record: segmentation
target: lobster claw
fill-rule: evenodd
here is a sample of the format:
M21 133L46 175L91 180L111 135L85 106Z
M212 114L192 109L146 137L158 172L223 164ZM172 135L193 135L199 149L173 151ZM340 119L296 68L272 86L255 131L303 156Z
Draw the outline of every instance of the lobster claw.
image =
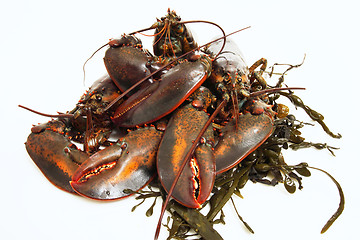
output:
M89 158L77 169L72 178L71 185L76 192L86 197L102 200L109 200L122 198L132 194L123 190L129 189L133 191L139 190L148 184L152 180L156 173L155 156L163 132L158 131L153 127L144 127L130 132L116 143L96 153Z
M151 73L147 67L148 61L148 56L144 53L139 46L141 46L141 41L137 38L133 36L125 35L122 38L118 39L111 40L109 44L110 48L105 52L104 62L107 70L111 78L119 89L123 92Z
M25 144L28 153L32 159L49 181L61 189L73 193L75 193L69 183L74 173L79 166L83 162L88 158L87 154L77 149L75 145L71 143L69 139L64 136L61 132L65 127L64 123L56 120L55 120L48 123L36 126L32 128L32 132L29 136Z
M211 61L205 56L193 62L185 62L175 66L166 73L162 75L162 79L151 84L147 87L141 89L124 101L116 111L112 119L115 124L121 127L132 127L156 121L173 111L185 101L206 79L209 76L211 68Z
M169 191L178 173L184 159L190 149L193 142L196 138L209 117L204 111L200 111L196 109L189 103L176 111L173 115L168 124L166 129L158 151L157 162L157 168L160 181L166 191ZM213 130L210 126L204 134L202 143L197 147L191 160L185 167L172 194L172 197L186 207L195 208L199 208L206 200L210 194L215 180L215 160L210 142L214 141Z
M264 113L257 115L252 115L250 112L245 114L240 115L236 126L236 120L234 119L226 125L222 131L223 135L216 146L214 151L216 162L216 174L222 173L232 168L241 161L264 142L272 133L274 129L274 124L272 116L268 113Z

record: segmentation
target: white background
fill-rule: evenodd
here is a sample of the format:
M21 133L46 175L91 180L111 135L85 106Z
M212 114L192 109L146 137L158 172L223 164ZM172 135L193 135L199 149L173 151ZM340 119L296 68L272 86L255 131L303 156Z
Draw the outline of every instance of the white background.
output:
M2 239L132 239L153 239L160 208L158 204L152 217L146 218L145 212L152 202L148 201L133 213L129 211L137 202L133 198L106 203L84 199L61 191L48 182L27 155L24 144L33 124L49 120L18 108L19 103L46 113L71 110L86 88L83 84L82 65L92 52L111 38L150 26L157 19L165 15L168 7L177 11L183 20L208 20L220 24L227 33L251 25L251 29L234 35L249 64L262 57L268 58L270 64L275 62L296 64L301 62L306 52L307 56L303 67L290 71L285 80L289 86L306 87L306 91L297 92L307 104L324 114L326 123L336 133L340 132L344 137L340 140L333 139L324 133L319 125L303 131L305 138L315 142L327 142L342 149L336 151L337 157L333 157L326 151L307 150L294 152L286 151L286 160L290 164L306 161L311 165L327 170L341 183L346 197L346 207L344 212L325 235L320 235L320 229L337 208L339 199L336 187L324 174L312 170L313 176L304 180L304 189L292 195L288 194L282 186L272 187L249 183L242 192L244 199L235 199L239 212L255 231L254 235L249 234L237 218L231 205L225 209L227 225L215 227L225 239L356 239L359 213L359 144L358 108L359 76L359 5L354 1L253 1L184 1L106 1L67 1L12 0L14 1L1 1L0 12L1 35L0 40L1 122L0 211L0 235ZM192 24L191 29L201 45L221 33L215 28L200 24ZM87 67L87 87L105 72L101 58L102 52ZM310 121L300 108L295 114L306 121ZM163 227L160 239L166 239L167 231Z

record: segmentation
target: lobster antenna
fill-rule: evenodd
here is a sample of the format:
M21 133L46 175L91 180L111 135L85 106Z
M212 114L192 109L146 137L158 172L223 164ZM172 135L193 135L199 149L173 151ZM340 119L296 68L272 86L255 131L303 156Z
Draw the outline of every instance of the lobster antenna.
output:
M171 41L171 25L167 24L168 26L166 30L167 30L165 34L166 34L165 39L166 42L166 38L167 39L170 45L173 55L176 56L173 46L172 42ZM170 54L168 52L167 55L170 59L173 56L168 55ZM164 48L164 53L165 55L165 51L166 51ZM168 22L167 20L166 22Z
M182 55L174 59L167 64L153 72L136 83L120 95L115 99L108 105L104 108L104 112L108 110L116 103L131 91L149 78L157 73L175 62L179 59L184 57L197 50L215 42L229 36L239 32L247 29L251 27L249 26L235 31L222 37L220 37L207 43L189 51L190 52L185 53Z
M127 35L132 35L146 31L151 30L156 28L156 25L152 25L152 26L147 28L132 32Z
M287 90L306 90L306 88L300 87L287 87L285 88L274 88L266 89L255 92L250 93L250 98L269 93L273 93L282 91Z
M215 58L221 53L225 46L226 39L226 35L225 32L221 26L213 22L202 20L189 20L191 21L187 21L179 22L179 24L197 23L205 23L213 25L219 28L221 31L223 35L224 42L219 52L216 56ZM146 36L154 36L158 35L166 28L167 24L165 24L164 28L158 33L153 35L149 35L143 34L140 32L150 30L156 28L156 27L155 23L154 25L148 28L147 28L137 31L131 33L128 35L132 35L138 33L139 33ZM161 38L157 39L160 40L160 39Z
M168 192L167 196L164 202L163 203L155 235L154 240L157 240L159 236L160 232L161 225L162 219L166 209L168 202L169 202L176 185L184 168L189 161L200 141L200 140L204 133L212 122L213 120L219 112L225 105L228 102L224 99L218 106L209 118L205 124L202 128L197 137L194 141L190 149L184 158L182 165L181 165L173 183L172 183L171 187Z
M145 34L140 31L134 32L129 34L129 35L138 34L148 37L154 37L160 34L162 34L162 32L163 32L165 28L162 29L162 30L157 33L153 34ZM154 29L152 28L148 28L150 29L146 29L149 30Z
M223 34L224 43L218 54L217 53L216 58L222 51L225 45L226 40L226 36L225 32L220 25L217 24L213 22L202 20L192 20L188 21L184 21L178 23L180 24L195 23L205 23L213 25L219 28ZM162 31L162 30L158 33L153 35L149 35L143 34L140 32L151 30L156 28L156 26L155 24L151 26L151 27L136 31L133 32L128 34L129 35L133 35L139 33L146 36L155 36L161 33Z
M18 105L18 107L22 108L34 113L45 117L58 118L70 118L74 116L73 114L61 114L63 113L55 114L56 115L42 113L35 110L29 108L22 105Z
M224 39L223 45L222 46L220 50L215 57L216 58L221 53L225 46L227 34L226 36L225 32L221 26L215 23L210 21L200 20L190 20L192 21L187 21L179 22L183 24L192 23L205 23L213 25L219 28L221 31L223 35L224 36L220 39ZM219 38L218 40L220 40Z
M165 23L166 25L160 30L162 31L160 31L156 34L153 35L156 36L160 34L162 35L153 43L153 46L157 44L163 36L165 34L166 30L165 28L166 28L167 23Z
M109 44L110 43L107 43L105 44L99 48L85 61L83 65L83 84L85 87L85 66L86 64L96 53Z

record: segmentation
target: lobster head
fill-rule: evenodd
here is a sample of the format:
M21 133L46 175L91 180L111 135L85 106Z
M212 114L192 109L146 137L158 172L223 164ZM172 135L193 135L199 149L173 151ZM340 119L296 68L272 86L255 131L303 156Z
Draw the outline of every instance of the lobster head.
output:
M181 18L177 15L175 11L171 11L168 8L168 14L160 19L156 19L158 21L151 26L156 29L155 34L153 50L155 55L157 56L172 57L179 56L198 47L193 38L191 33L186 27L184 23L180 22Z

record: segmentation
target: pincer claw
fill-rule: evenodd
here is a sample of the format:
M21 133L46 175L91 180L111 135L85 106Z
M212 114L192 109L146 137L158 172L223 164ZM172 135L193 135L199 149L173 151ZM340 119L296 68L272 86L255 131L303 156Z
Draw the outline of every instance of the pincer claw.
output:
M168 124L158 151L157 162L158 175L161 182L166 191L169 191L183 162L185 157L192 145L192 141L198 136L201 128L207 120L208 116L204 111L200 111L193 107L191 103L179 109L174 113ZM172 197L183 205L192 208L199 208L207 199L211 192L215 178L215 160L213 152L207 140L203 140L201 144L196 149L190 163L186 165L172 194ZM203 139L207 139L213 142L213 131L210 126L203 136Z
M73 193L75 193L69 183L73 174L83 161L84 161L88 158L87 154L77 149L77 148L64 134L54 131L54 125L59 130L58 126L62 123L55 120L46 124L42 124L34 127L25 144L27 152L48 180L56 186L63 190Z
M272 134L274 127L273 119L267 114L253 115L250 112L239 116L237 127L235 119L228 123L223 130L223 137L219 141L214 151L216 160L216 173L219 174L224 172L232 168L241 161L264 142Z
M162 135L162 132L157 131L154 127L145 127L130 132L116 143L96 153L86 160L77 170L74 174L71 183L72 188L81 195L91 198L101 200L107 200L120 199L131 194L127 191L123 191L128 189L132 192L137 191L144 187L152 180L156 173L155 162L156 151Z

